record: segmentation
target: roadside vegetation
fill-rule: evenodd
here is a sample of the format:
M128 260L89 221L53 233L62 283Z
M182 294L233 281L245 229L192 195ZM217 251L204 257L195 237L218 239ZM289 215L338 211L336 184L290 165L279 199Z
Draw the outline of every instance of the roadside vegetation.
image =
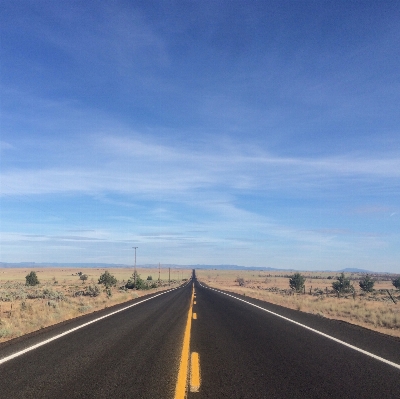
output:
M305 279L300 273L296 273L291 277L289 279L289 284L290 288L294 290L299 293L300 291L301 293L304 289Z
M328 272L308 272L296 273L245 271L209 270L196 270L196 275L198 279L212 287L221 289L262 300L279 305L329 318L345 321L387 334L400 337L400 276L387 274L336 273Z
M85 273L72 269L43 269L32 271L20 269L0 269L0 343L8 340L84 314L109 307L116 304L125 302L152 292L163 290L180 285L190 275L191 271L171 271L171 278L170 282L168 270L163 270L158 279L158 269L142 269L146 274L151 273L157 277L144 280L140 277L139 270L132 274L132 269L113 269L109 271L101 269L84 269ZM136 289L133 282L136 277Z

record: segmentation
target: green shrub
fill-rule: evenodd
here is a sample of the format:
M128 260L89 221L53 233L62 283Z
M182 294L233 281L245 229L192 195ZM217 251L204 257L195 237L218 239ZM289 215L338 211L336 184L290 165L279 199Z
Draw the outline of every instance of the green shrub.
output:
M354 292L354 287L350 284L350 279L345 277L344 273L342 272L340 276L336 279L338 280L332 283L332 285L333 289L339 294L343 293L347 293Z
M37 277L36 272L32 271L25 277L26 279L26 285L29 286L34 286L40 283Z
M152 280L152 276L151 275L147 277L147 280Z
M47 299L55 300L60 301L60 300L65 302L66 298L63 292L53 291L50 289L44 289L42 294L42 298Z
M360 289L365 292L371 292L373 291L374 283L375 283L368 274L359 282Z
M98 284L103 284L106 288L107 289L111 287L116 285L117 281L117 279L107 271L105 271L100 277L98 281Z
M392 282L393 286L397 289L400 289L400 277L399 277L396 279L392 280Z
M149 287L147 283L143 280L137 272L136 270L132 275L128 280L129 281L125 284L125 288L132 289L142 290L149 289ZM135 282L136 280L136 284Z
M299 273L294 273L289 280L289 284L290 288L296 291L296 292L300 292L304 289L305 277L303 276Z

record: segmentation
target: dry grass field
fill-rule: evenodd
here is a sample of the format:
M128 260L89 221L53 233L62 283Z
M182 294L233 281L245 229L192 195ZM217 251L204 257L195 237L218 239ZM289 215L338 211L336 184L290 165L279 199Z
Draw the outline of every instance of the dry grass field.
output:
M127 290L121 289L132 275L133 268L113 268L108 270L119 282L107 293L104 286L97 284L100 276L107 269L49 268L26 269L18 268L0 268L0 343L5 341L84 314L125 302L137 297L169 288L169 274L168 269L161 269L160 284L158 284L159 269L137 268L140 277L147 282L153 283L158 287L146 290ZM183 279L188 279L191 275L191 270L171 269L171 287L175 287L181 284ZM33 286L26 286L26 277L31 271L35 271L40 284ZM81 280L78 272L86 274L88 278L85 282ZM147 280L147 276L152 276L152 280Z
M375 281L374 291L370 293L363 293L359 288L358 282L366 275L354 273L346 273L346 277L350 278L355 290L355 294L347 294L338 298L332 287L332 282L336 280L340 273L326 272L300 272L306 278L305 285L305 293L297 294L292 291L289 286L289 278L294 272L270 272L215 270L196 270L196 275L199 280L212 287L240 294L290 308L319 315L324 317L346 321L355 324L383 333L400 337L400 291L395 291L392 281L393 276L378 274L372 276ZM238 278L244 279L244 285L239 287ZM392 301L387 291L388 289L397 304Z

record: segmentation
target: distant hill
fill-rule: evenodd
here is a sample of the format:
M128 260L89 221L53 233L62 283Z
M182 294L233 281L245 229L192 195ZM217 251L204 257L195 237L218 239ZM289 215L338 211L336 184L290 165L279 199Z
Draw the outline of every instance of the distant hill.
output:
M249 266L227 265L205 265L197 264L195 265L188 265L187 267L198 269L209 270L213 269L220 270L245 270L266 271L293 271L293 269L283 269L267 267L257 266Z
M339 272L348 273L373 273L373 272L368 270L355 268L347 268L343 269L337 271Z
M48 262L44 263L28 262L10 263L0 262L0 268L25 268L44 267L42 268L51 267L83 268L121 268L132 267L132 264L120 264L98 263L52 263ZM255 266L253 267L233 265L199 265L201 264L192 265L161 264L163 268L169 267L182 269L183 268L202 269L235 270L248 270L271 271L285 270L281 269L266 267L259 267ZM151 264L139 265L138 263L137 267L144 268L154 268L158 267L158 264Z
M127 268L134 266L131 264L89 263L55 263L47 262L43 263L27 262L12 263L0 262L0 268L47 268L54 267L61 268L59 267L72 268ZM266 271L282 271L286 272L301 271L300 269L285 269L268 267L256 266L223 265L209 265L201 264L189 265L167 264L161 264L161 268L185 269L222 270L236 270L238 271L243 270ZM356 273L378 273L369 270L354 268L345 268L337 271L329 270L318 270L321 272L333 272ZM158 263L156 264L138 264L137 267L144 268L158 268Z

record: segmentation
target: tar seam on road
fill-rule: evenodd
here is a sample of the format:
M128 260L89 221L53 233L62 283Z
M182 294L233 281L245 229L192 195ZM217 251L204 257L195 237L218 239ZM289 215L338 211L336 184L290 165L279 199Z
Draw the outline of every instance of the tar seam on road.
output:
M194 285L193 283L187 321L184 336L181 356L179 369L176 387L175 394L175 399L183 399L186 397L187 381L189 364L190 342L191 325L193 309L194 295Z
M391 366L400 370L400 364L398 364L378 356L370 352L366 351L362 349L340 340L334 337L317 330L295 321L279 314L266 309L260 306L254 304L232 295L216 289L204 286L200 284L202 287L210 289L235 299L262 310L297 325L315 333L325 337L345 346L361 353Z
M142 303L150 300L159 296L177 289L178 288L174 288L164 292L130 305L118 310L112 312L108 314L95 319L88 322L66 331L53 337L38 343L6 357L1 359L0 360L0 365L4 363L42 346L80 329L96 322L106 318Z

